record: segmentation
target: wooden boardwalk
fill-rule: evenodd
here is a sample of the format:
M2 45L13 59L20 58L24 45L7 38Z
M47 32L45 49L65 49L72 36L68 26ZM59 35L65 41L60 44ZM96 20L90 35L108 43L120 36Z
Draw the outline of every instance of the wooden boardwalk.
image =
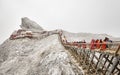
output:
M120 47L119 45L116 51L115 49L115 51L111 53L108 51L104 52L106 51L91 50L87 48L76 48L78 47L63 44L66 49L73 55L71 56L74 56L77 61L78 62L80 66L82 66L84 70L86 75L120 75L120 55L117 53L120 51Z
M68 52L70 52L71 55L76 59L79 64L79 67L80 65L83 69L85 73L85 75L120 75L120 43L112 43L111 48L112 49L109 49L102 51L98 49L92 50L87 47L88 48L83 48L74 46L64 43L63 42L61 36L58 38L62 41L61 42ZM88 46L91 44L85 44Z
M88 43L79 43L79 45L80 47L77 46L69 43L70 44L63 42L61 35L61 31L60 33L56 32L52 31L54 32L48 32L44 31L46 32L43 31L41 34L40 32L36 33L30 31L18 30L19 31L15 32L17 34L12 34L10 38L12 40L22 38L28 37L29 38L37 37L38 38L43 38L49 36L51 33L51 35L54 34L58 34L59 36L59 38L61 42L66 49L67 50L69 51L72 56L74 56L74 57L82 68L84 69L85 75L120 75L120 43L113 43L109 44L110 46L110 48L105 50L96 49L92 50L91 50L89 46L91 45ZM85 48L80 46L84 45L83 44L87 46ZM22 33L23 31L24 33L24 34ZM33 36L36 35L38 36ZM43 36L44 34L44 37Z

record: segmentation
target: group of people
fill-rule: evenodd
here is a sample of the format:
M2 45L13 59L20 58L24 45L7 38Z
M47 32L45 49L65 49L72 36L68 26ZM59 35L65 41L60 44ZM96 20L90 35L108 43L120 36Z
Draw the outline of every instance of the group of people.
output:
M90 45L90 49L93 49L91 50L96 49L105 50L106 48L110 48L111 44L112 44L112 40L111 40L107 37L106 36L104 40L100 39L94 40L93 38L91 41Z
M32 38L32 33L33 35L32 31L28 31L21 29L18 30L13 32L11 36L10 37L11 41L12 40L20 38L29 37L27 38Z
M81 41L68 42L65 36L62 35L62 31L61 30L60 35L62 38L62 42L67 45L79 47L77 48L90 48L92 50L96 49L105 50L108 48L110 48L112 44L112 40L111 40L107 37L106 36L103 40L101 39L95 39L97 40L93 39L92 39L90 43L86 43L86 41L85 40Z
M65 36L64 36L62 40L64 44L65 44L78 47L79 48L90 48L92 50L96 49L105 50L108 48L110 48L111 44L112 44L112 40L111 40L107 37L106 36L104 40L100 39L95 39L97 40L93 39L92 39L90 43L86 43L86 41L85 40L81 41L68 42Z

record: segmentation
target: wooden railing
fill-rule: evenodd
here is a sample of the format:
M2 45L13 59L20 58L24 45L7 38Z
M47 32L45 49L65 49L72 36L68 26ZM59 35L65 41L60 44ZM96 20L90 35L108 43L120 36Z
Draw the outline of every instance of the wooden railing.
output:
M63 44L66 49L73 55L71 56L74 56L76 60L77 60L80 65L81 66L82 66L84 70L86 75L120 75L120 55L118 53L120 50L120 44L118 47L118 44L114 44L112 45L113 49L114 47L116 48L117 46L117 50L113 51L115 52L110 53L110 52L103 51L99 50L101 51L95 50L91 50L88 48L79 48L74 46Z
M97 45L98 43L93 43L95 44L91 45L91 43L77 43L69 42L65 43L67 42L62 42L63 45L71 46L77 48L84 49L88 49L100 52L106 52L110 54L119 55L120 55L120 50L118 49L120 45L120 43L112 42L114 43L106 43L106 48L102 49L103 43L99 43L99 44L100 45L98 49ZM92 45L94 47L91 47Z
M108 44L112 46L111 47L105 50L96 49L92 50L90 49L90 45L89 43L84 43L85 44L86 44L86 48L83 48L82 45L84 44L82 43L78 44L82 46L80 46L66 43L63 42L61 37L59 34L59 40L60 38L61 42L66 49L67 50L69 51L72 56L76 59L79 64L80 67L81 65L85 73L85 75L120 75L120 44L118 43L112 43Z

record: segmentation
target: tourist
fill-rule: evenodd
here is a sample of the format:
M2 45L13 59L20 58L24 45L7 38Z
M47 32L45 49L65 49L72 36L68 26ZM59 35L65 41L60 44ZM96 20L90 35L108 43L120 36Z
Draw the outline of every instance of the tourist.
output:
M92 39L90 45L90 49L94 50L95 48L95 41L96 40Z

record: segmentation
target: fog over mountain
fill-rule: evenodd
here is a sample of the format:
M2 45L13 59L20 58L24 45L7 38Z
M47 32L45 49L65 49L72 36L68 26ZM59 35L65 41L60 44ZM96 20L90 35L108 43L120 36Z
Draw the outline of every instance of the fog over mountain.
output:
M111 35L115 37L120 37L120 15L120 0L11 0L0 0L0 44L2 44L9 36L15 29L19 29L19 25L21 24L20 18L25 16L30 18L30 19L35 21L46 30L54 30L58 28L61 29L76 33L80 32L91 33L97 34L97 33L101 34L105 33Z

